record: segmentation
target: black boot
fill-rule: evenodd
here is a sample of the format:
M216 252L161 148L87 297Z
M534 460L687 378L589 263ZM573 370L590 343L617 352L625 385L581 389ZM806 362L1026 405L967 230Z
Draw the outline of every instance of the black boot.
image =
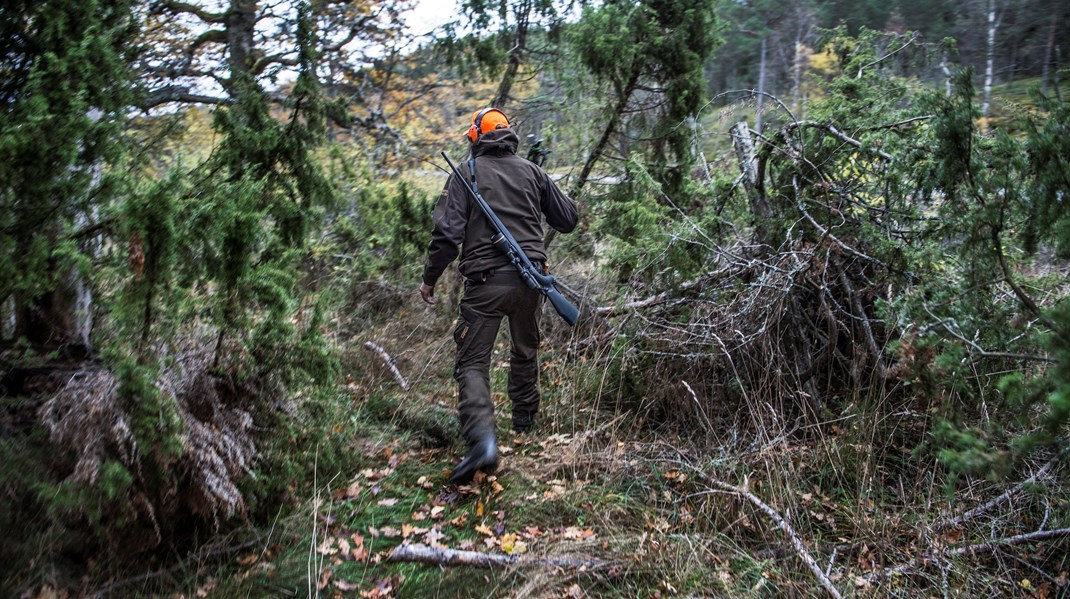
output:
M535 426L535 416L530 413L516 413L514 412L512 416L512 423L514 432L519 433L527 433Z
M498 454L495 437L492 433L475 442L467 454L455 468L449 479L449 483L460 484L466 484L471 481L477 471L492 472L498 467Z

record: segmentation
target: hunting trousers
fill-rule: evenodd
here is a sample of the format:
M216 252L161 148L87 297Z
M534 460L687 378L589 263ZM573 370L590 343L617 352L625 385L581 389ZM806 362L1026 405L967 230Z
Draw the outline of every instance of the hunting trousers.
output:
M508 396L511 401L513 426L529 427L539 407L540 399L537 384L539 368L537 355L540 338L538 315L542 297L540 292L527 286L512 266L507 266L467 279L460 307L460 317L453 336L457 346L454 376L458 384L458 408L461 434L470 445L494 433L494 407L491 395L489 372L492 352L502 319L508 317L511 343L508 384Z

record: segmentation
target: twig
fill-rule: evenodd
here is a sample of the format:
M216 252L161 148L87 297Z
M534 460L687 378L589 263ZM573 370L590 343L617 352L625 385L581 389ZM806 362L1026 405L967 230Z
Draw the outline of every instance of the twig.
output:
M404 391L409 391L409 384L401 373L392 357L386 352L384 348L370 341L363 344L364 348L377 353Z
M452 549L443 547L432 547L421 544L401 544L394 548L385 560L393 563L402 562L449 567L460 566L479 567L484 568L514 566L590 569L606 565L603 561L591 558L580 558L528 557L517 555L504 555Z
M708 482L717 488L716 492L728 493L747 500L766 514L789 539L798 556L807 566L824 589L834 598L839 599L843 597L807 549L805 543L783 516L748 490L744 488L733 486L704 476Z
M707 415L703 406L697 395L689 383L685 380L681 380L682 385L686 388L695 404L695 405L703 419L708 430L712 431L714 427L713 427L712 423Z
M841 271L839 274L840 281L847 293L853 307L856 313L856 317L861 321L866 343L875 361L878 378L884 378L884 374L885 370L880 348L877 344L868 315L866 313L859 297L855 292L845 271Z
M898 48L866 64L859 67L856 78L860 78L864 70L869 67L877 65L910 46L917 40L917 36L915 33L911 38Z
M831 239L838 245L846 251L851 254L862 259L872 262L883 267L884 263L861 252L848 245L832 233L830 228L826 228L820 225L810 214L805 207L804 202L799 191L797 175L793 177L793 186L795 190L797 207L805 218L823 235Z

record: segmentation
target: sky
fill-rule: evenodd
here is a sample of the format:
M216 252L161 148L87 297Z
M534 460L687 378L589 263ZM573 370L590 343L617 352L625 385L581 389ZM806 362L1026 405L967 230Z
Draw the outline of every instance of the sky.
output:
M405 14L405 19L413 34L423 34L456 18L458 14L457 0L416 0L413 9Z

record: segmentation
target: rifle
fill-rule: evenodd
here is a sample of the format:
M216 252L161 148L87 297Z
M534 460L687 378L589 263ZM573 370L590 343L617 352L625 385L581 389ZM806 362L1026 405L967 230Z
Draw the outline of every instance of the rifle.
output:
M462 183L490 221L497 234L491 238L492 244L508 257L510 261L517 269L521 277L528 286L541 292L547 297L557 312L569 325L574 326L579 316L578 308L565 298L557 288L553 276L539 272L479 192L465 179L444 151L440 153L455 175ZM470 170L474 166L470 160Z

